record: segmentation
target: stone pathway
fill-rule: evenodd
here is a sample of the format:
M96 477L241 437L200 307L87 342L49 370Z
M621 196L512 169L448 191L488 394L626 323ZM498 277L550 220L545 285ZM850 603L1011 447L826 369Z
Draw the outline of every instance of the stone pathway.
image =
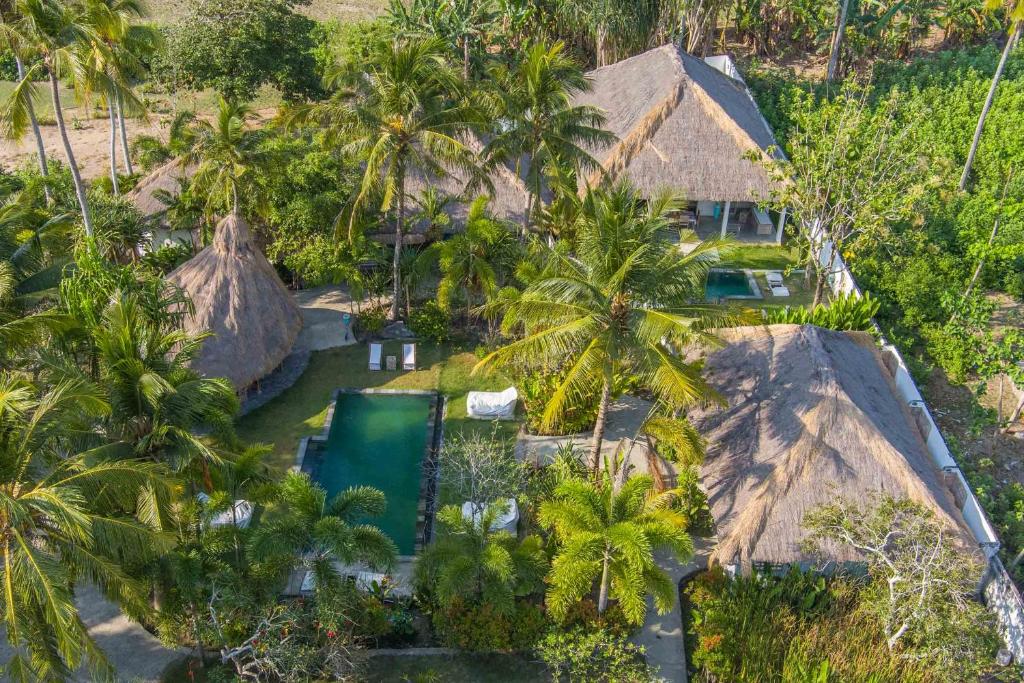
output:
M344 321L344 313L355 316L356 306L346 290L336 286L326 286L300 291L294 294L295 299L303 312L303 328L296 342L296 347L312 351L349 345L357 343L355 338Z

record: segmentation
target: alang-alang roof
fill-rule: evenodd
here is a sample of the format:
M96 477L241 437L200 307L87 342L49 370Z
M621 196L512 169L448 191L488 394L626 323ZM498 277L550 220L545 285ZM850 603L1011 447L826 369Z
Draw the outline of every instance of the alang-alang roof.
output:
M800 549L807 532L802 523L808 511L841 498L863 505L873 493L911 499L933 511L967 550L973 546L966 525L941 472L932 461L907 406L899 400L873 340L868 334L830 331L813 326L773 325L727 329L719 332L728 345L706 357L705 377L727 401L727 407L693 411L689 417L710 444L700 475L715 520L718 539L713 558L722 564L746 568L761 562L776 564L813 560ZM862 560L851 548L833 546L824 548L829 558L838 561Z
M624 176L648 195L668 187L690 200L729 201L767 201L773 183L760 161L774 145L773 135L743 84L670 44L589 72L592 90L576 95L573 103L596 106L606 113L605 127L620 139L617 143L590 150L608 174L615 178ZM601 179L599 171L586 180L593 185Z

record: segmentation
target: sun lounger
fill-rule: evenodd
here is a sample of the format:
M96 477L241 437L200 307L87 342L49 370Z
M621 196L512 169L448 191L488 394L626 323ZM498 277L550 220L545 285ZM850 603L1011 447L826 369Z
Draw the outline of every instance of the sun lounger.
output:
M772 286L770 290L773 297L790 297L790 292L786 286Z
M509 498L504 501L506 505L505 511L495 517L491 524L490 531L505 531L515 535L519 516L518 507L515 498ZM471 502L467 501L461 506L462 519L477 521L484 511L480 509Z
M225 510L217 514L209 520L209 527L215 528L234 524L243 529L248 527L252 519L253 513L253 506L249 501L242 499L234 501L233 506L234 510L231 509ZM202 491L196 496L199 503L205 506L210 500L209 496Z
M766 281L770 287L783 286L784 282L782 273L777 271L770 271L765 274Z
M382 344L378 343L369 343L369 360L368 369L372 371L381 371Z
M408 343L403 345L403 359L402 364L403 370L409 371L416 370L416 344Z
M469 392L467 399L467 412L469 417L480 419L509 419L513 418L518 395L516 387L511 387L501 392Z

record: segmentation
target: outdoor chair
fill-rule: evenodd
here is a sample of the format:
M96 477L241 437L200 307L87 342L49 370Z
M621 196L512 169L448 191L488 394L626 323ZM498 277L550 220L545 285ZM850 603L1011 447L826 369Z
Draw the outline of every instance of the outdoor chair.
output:
M782 273L777 271L770 271L765 274L766 281L770 287L779 287L784 286L784 282Z
M409 371L416 370L416 345L412 343L403 344L403 362L402 364L403 370Z
M780 285L778 286L771 286L770 290L773 297L790 297L790 292L786 286Z
M381 371L382 344L378 343L369 343L369 360L368 369L372 371Z

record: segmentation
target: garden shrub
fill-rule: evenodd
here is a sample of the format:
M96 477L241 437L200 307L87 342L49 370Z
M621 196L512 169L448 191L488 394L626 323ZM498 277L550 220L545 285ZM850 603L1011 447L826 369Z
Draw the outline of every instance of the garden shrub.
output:
M575 629L567 632L552 631L537 645L536 654L554 671L567 677L570 682L603 683L646 683L656 680L655 673L646 662L643 648L631 643L626 635L602 629L594 630Z
M448 342L451 338L451 321L450 314L439 306L436 302L431 300L426 302L411 313L409 324L410 329L418 338L427 340L437 344Z
M777 308L764 311L765 320L771 324L810 324L832 330L855 331L873 331L872 319L878 312L880 304L867 293L862 298L851 295L841 295L828 304L820 304L811 310L803 307L781 309Z
M381 308L373 308L364 310L357 315L356 322L357 331L366 334L373 335L378 333L384 328L387 318L387 314L385 310Z
M446 646L481 652L507 652L524 651L532 649L545 632L549 624L541 607L530 602L521 600L517 602L513 611L505 614L489 603L473 607L460 602L454 604L447 608L439 608L433 612L432 619L436 634Z
M586 398L574 397L570 398L560 420L550 430L543 427L543 414L550 397L561 381L564 375L558 372L542 371L535 371L525 375L516 384L520 389L520 397L526 412L527 429L532 433L543 435L560 435L588 431L593 428L597 416L599 400L598 393Z

